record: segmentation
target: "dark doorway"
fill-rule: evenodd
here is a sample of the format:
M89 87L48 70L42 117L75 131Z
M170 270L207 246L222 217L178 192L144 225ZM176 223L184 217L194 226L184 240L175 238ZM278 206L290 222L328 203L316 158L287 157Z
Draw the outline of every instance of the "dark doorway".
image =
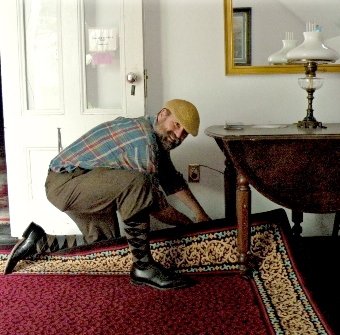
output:
M3 112L3 107L2 90L2 86L1 67L1 59L0 61L0 151L0 156L5 155L4 136L4 129Z

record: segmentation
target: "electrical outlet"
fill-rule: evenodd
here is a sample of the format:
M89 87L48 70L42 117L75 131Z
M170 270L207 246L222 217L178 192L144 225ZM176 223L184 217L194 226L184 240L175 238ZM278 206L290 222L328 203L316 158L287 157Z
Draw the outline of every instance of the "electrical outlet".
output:
M199 182L200 180L200 165L198 164L189 164L188 169L188 181L191 182Z

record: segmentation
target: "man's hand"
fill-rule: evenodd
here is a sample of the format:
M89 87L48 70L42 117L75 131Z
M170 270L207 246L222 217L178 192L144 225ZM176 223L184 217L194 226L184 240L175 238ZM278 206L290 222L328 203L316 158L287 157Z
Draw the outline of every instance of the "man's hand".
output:
M166 224L178 226L181 225L185 225L193 223L193 221L188 217L184 214L175 209L173 206L170 205L161 210L156 212L152 212L150 215L154 217L161 222Z
M195 197L190 190L191 189L184 189L180 191L176 192L178 193L173 194L184 203L188 208L192 210L195 215L196 219L196 222L210 221L211 219L205 212Z
M207 214L203 212L204 213L198 213L200 214L196 216L196 222L212 221L210 220L212 220Z

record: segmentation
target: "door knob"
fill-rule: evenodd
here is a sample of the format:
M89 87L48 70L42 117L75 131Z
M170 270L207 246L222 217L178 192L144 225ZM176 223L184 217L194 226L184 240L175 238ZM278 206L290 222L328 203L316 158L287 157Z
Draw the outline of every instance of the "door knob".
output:
M132 83L134 83L137 79L137 75L135 73L131 72L127 74L126 78L127 82Z
M131 83L132 84L137 81L137 75L135 73L131 72L127 74L126 78L127 82ZM135 95L135 85L132 85L131 87L131 95Z

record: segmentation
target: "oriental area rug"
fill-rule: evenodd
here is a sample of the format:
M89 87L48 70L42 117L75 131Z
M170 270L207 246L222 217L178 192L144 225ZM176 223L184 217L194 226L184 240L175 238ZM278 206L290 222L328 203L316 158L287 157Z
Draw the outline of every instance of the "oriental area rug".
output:
M289 223L284 209L252 215L251 236L251 248L253 268L251 278L244 278L238 273L237 229L223 219L201 224L195 224L181 229L173 228L152 232L151 247L154 258L166 267L173 268L196 281L195 285L185 289L161 291L144 286L138 287L131 284L128 275L131 264L131 258L125 238L94 244L90 246L85 245L37 255L18 263L12 275L0 275L0 335L29 334L114 335L223 335L260 335L275 334L302 335L333 334L305 286L291 252ZM10 251L4 248L0 253L0 269L2 271Z

